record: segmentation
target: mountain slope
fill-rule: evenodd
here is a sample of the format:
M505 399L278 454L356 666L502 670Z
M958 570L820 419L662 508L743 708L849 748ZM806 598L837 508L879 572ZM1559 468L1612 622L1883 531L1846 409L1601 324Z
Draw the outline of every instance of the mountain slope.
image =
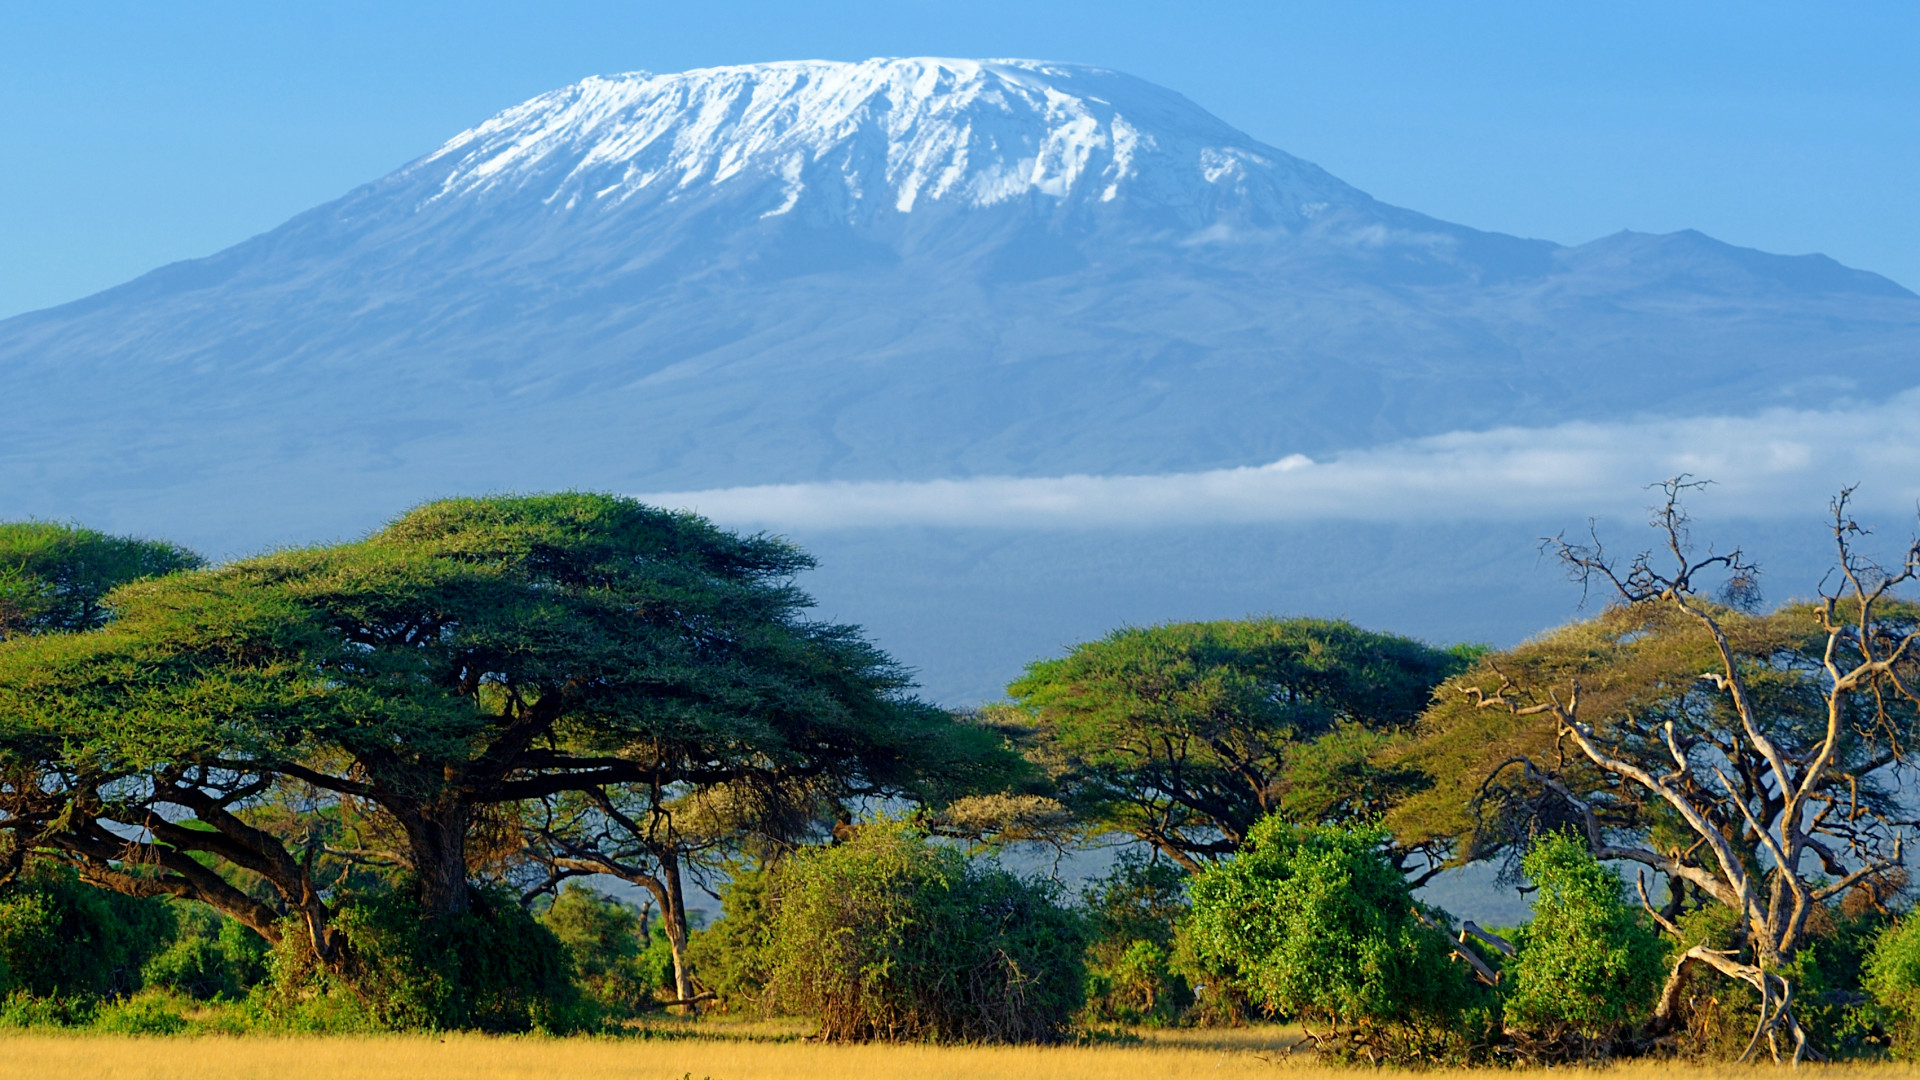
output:
M778 481L1184 470L1261 462L1461 428L1818 403L1909 386L1920 340L1920 300L1890 281L1813 256L1791 258L1734 248L1695 234L1613 236L1574 248L1473 230L1384 204L1309 164L1241 134L1174 93L1111 71L1023 61L874 60L859 64L804 62L589 79L503 112L408 166L223 253L171 266L86 300L0 322L0 392L13 407L0 435L9 512L84 516L137 499L258 516L312 514L312 499L333 499L335 529L439 491L574 485L639 491Z

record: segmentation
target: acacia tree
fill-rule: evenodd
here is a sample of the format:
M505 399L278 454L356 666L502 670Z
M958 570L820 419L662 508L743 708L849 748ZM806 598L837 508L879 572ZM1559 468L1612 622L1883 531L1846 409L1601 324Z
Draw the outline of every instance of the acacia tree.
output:
M196 779L188 769L147 768L153 762L138 750L135 761L97 753L103 731L152 720L155 744L179 736L179 702L162 689L178 685L180 673L162 656L136 649L105 655L95 646L125 633L101 633L117 613L108 596L134 583L197 569L205 564L197 554L169 542L109 535L75 526L30 521L0 523L0 643L0 696L0 831L8 835L4 876L10 879L35 851L74 862L88 883L139 896L180 895L203 899L272 938L279 913L210 869L200 858L219 849L284 881L305 880L297 860L260 861L257 846L231 843L230 832L250 837L257 831L226 811L227 806L259 796L269 781L257 774L201 773ZM108 686L121 677L145 681L151 692L115 712ZM154 808L169 800L175 808L198 807L213 829L196 831L189 821L194 812L155 815ZM142 856L128 863L128 835L141 830L161 840L135 847ZM297 906L315 892L296 883L282 892ZM224 691L235 705L250 695L244 687L229 684ZM63 687L89 700L75 715L75 699Z
M199 555L171 543L131 537L113 536L85 528L38 521L0 522L0 640L25 635L95 629L106 622L110 611L102 601L113 588L130 582L203 566Z
M1461 668L1463 655L1331 620L1266 618L1124 629L1076 648L1067 657L1034 663L1008 691L1037 727L1037 754L1056 773L1066 801L1097 829L1131 835L1150 844L1191 872L1238 850L1254 824L1273 812L1300 823L1363 823L1426 782L1416 770L1378 766L1374 755L1397 732L1417 719L1434 686ZM1416 853L1398 848L1395 861L1404 868Z
M1655 1033L1676 1023L1681 990L1692 968L1704 966L1752 985L1761 996L1761 1016L1747 1055L1766 1037L1778 1057L1777 1034L1791 1033L1796 1061L1807 1051L1783 971L1803 943L1814 908L1859 884L1885 878L1901 864L1906 828L1887 789L1917 722L1916 672L1920 667L1920 612L1896 599L1895 590L1920 576L1920 541L1890 570L1861 557L1855 544L1864 531L1849 515L1850 488L1832 504L1839 587L1816 603L1759 618L1701 596L1702 583L1716 570L1730 578L1734 600L1749 591L1756 571L1741 553L1695 555L1680 499L1693 485L1684 477L1667 482L1653 522L1663 541L1665 564L1644 551L1622 567L1598 545L1549 541L1578 581L1609 585L1620 597L1610 655L1592 652L1557 666L1494 658L1458 689L1463 703L1518 719L1543 718L1571 757L1512 756L1493 771L1515 768L1540 792L1566 806L1598 859L1626 861L1660 873L1671 883L1669 911L1648 910L1677 937L1672 915L1689 890L1736 913L1742 939L1731 953L1697 945L1676 958L1653 1017ZM1607 663L1636 655L1653 661L1629 675ZM1588 679L1602 683L1598 703L1587 693Z
M392 855L409 870L428 919L466 910L474 833L487 815L528 800L619 785L658 787L725 782L746 773L891 777L966 739L944 713L909 698L907 675L850 627L810 622L791 576L811 562L785 541L729 534L700 519L609 496L570 494L428 503L360 543L285 552L135 586L108 598L121 616L101 631L0 645L0 716L16 754L53 776L28 841L70 854L101 872L142 862L162 872L102 877L107 884L204 898L272 937L271 910L247 910L202 859L260 874L278 893L281 907L303 912L322 955L331 949L326 901L312 874L323 836L281 834L249 825L246 812L275 791L297 783L319 797L377 809L403 840ZM953 758L992 757L994 746L948 750Z
M688 1005L709 995L697 986L687 958L689 931L685 903L688 874L708 886L731 860L746 856L768 862L821 835L825 826L851 819L850 805L859 800L903 798L927 807L978 809L980 802L1008 803L1031 810L1032 799L984 799L967 793L1000 790L1021 781L1029 770L998 733L963 716L928 717L928 731L937 735L864 758L859 768L816 768L810 760L747 755L722 768L710 762L699 777L665 758L687 753L688 748L658 742L629 752L650 754L649 769L657 777L682 776L676 782L593 786L543 799L522 820L525 853L545 875L526 895L550 892L569 877L605 874L644 888L654 897L673 959L677 1004ZM992 823L998 833L1032 823L1000 815ZM949 814L934 817L950 827Z

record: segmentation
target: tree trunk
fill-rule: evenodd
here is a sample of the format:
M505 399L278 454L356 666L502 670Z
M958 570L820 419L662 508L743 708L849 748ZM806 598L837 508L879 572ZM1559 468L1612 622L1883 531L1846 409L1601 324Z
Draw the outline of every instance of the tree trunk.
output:
M1783 1027L1794 1039L1791 1062L1797 1066L1809 1053L1806 1034L1792 1010L1792 986L1785 979L1758 966L1741 963L1727 953L1702 945L1691 948L1674 963L1648 1027L1649 1034L1660 1035L1674 1030L1678 1026L1680 997L1686 983L1688 968L1696 964L1711 967L1727 977L1752 985L1761 995L1759 1020L1752 1038L1739 1060L1743 1062L1752 1056L1764 1037L1776 1063L1781 1058L1776 1034Z
M668 939L674 967L676 999L681 1002L691 1002L695 994L685 955L688 939L688 931L682 879L676 852L669 849L657 853L666 895L661 898L662 906L663 928Z
M660 909L663 930L667 939L674 968L675 1006L690 1006L701 995L695 989L686 954L689 937L683 885L677 850L669 845L648 845L645 849L658 866L658 873L649 873L631 864L609 859L564 859L560 863L571 868L609 874L629 883L643 887L653 896Z
M472 810L464 803L444 801L427 807L417 805L393 811L408 835L410 855L417 880L417 896L426 918L452 917L467 913L470 905L465 848Z

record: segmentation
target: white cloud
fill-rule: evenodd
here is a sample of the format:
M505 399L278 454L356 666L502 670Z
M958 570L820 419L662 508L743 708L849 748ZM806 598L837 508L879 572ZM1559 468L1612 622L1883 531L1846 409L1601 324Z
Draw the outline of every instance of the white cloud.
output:
M1910 514L1920 496L1920 390L1874 407L1830 411L1773 411L1753 416L1647 420L1454 433L1337 454L1319 462L1298 455L1264 466L1148 476L983 477L915 482L840 482L742 487L642 496L654 504L692 509L727 524L820 528L921 524L1040 528L1150 526L1236 522L1335 520L1536 520L1541 517L1638 510L1648 504L1647 483L1686 472L1715 484L1698 502L1723 515L1803 518L1821 512L1840 486L1860 483L1860 506Z

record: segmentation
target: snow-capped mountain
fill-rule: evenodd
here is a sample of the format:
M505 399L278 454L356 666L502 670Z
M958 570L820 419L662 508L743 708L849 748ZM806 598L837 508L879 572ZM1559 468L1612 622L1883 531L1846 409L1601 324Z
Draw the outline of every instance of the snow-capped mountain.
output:
M1316 167L1257 143L1170 91L1112 71L1037 62L904 59L861 63L793 62L701 70L667 76L639 73L589 79L523 103L454 138L379 187L425 193L415 210L443 201L532 200L559 210L603 213L720 195L744 213L767 219L797 212L816 221L866 222L881 214L940 208L975 209L1038 199L1053 213L1070 213L1091 202L1150 208L1197 229L1236 212L1269 226L1298 226L1333 204L1368 203L1367 197Z
M1818 256L1777 257L1692 234L1615 236L1572 248L1454 225L1381 203L1314 166L1238 132L1174 92L1111 71L1049 62L908 59L784 63L587 79L502 112L393 173L219 254L166 267L86 300L0 322L3 513L74 517L238 545L356 530L412 500L444 492L573 486L640 492L787 481L1162 472L1256 464L1448 431L1660 412L1736 412L1880 393L1919 382L1920 299L1894 283Z

